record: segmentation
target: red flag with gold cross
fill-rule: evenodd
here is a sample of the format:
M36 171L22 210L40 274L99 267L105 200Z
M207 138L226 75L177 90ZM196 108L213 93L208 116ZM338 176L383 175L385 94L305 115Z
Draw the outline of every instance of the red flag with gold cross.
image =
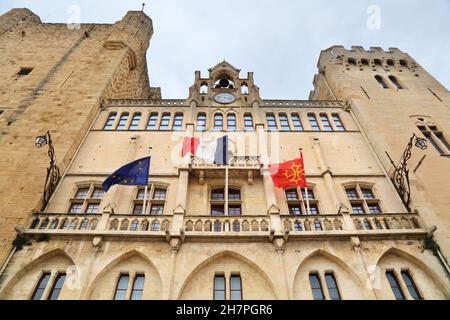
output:
M289 161L278 164L269 164L269 172L274 183L275 187L282 188L296 186L306 188L306 179L302 153L300 153L300 157Z

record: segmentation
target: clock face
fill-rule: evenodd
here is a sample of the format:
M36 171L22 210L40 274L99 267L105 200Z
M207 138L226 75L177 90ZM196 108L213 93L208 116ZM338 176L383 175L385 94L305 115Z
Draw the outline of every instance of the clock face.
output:
M235 100L236 99L234 95L230 93L219 93L214 96L214 100L219 103L226 104L228 104L234 102Z

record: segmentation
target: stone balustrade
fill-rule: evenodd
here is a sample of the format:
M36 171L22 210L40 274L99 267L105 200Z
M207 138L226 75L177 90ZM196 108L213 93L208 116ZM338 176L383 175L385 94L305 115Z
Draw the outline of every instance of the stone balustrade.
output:
M232 168L241 169L260 169L261 167L260 157L256 156L255 157L243 156L234 156L229 162L229 168L234 169ZM206 163L203 159L195 158L197 157L192 157L192 168L198 169L209 168L218 168L219 166L215 164Z
M185 216L185 230L188 235L190 232L203 233L267 233L270 227L270 218L267 216Z
M183 230L186 236L209 236L226 235L237 236L241 235L250 236L270 236L274 217L267 215L225 216L195 215L180 215L175 222L173 215L157 215L159 216L114 214L105 213L101 214L42 213L34 218L30 226L25 232L29 234L90 234L94 236L103 235L157 235L162 236L171 232ZM274 230L274 232L283 232L292 236L354 236L379 235L379 236L400 234L405 235L410 235L426 234L425 230L421 225L418 214L414 213L407 213L395 214L347 214L346 218L342 215L276 215L281 223L281 230Z

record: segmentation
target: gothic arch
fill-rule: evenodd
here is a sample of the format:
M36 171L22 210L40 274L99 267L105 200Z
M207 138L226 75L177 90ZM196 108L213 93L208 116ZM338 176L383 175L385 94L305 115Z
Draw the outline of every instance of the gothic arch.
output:
M143 299L162 299L162 280L159 271L151 260L144 254L137 250L132 250L117 257L111 261L96 275L94 279L89 285L87 290L83 295L84 299L95 299L108 300L113 298L115 288L118 277L121 272L136 272L140 273L144 272L146 277ZM105 282L100 280L107 278Z
M385 276L386 270L392 270L398 273L402 270L407 270L411 273L418 287L425 299L438 299L442 298L446 299L450 299L450 289L448 285L438 274L423 262L423 257L422 259L415 256L411 253L406 252L397 248L391 247L385 251L379 258L376 264L376 266L380 268L380 288L378 292L382 299L387 299L392 298L390 289ZM432 259L436 259L433 255Z
M7 297L11 295L15 299L29 299L36 283L42 273L41 266L47 270L45 271L55 271L50 269L57 268L60 272L62 268L66 268L73 265L76 265L72 258L63 250L58 248L45 253L30 262L15 273L5 285L0 293L0 299L7 299ZM23 286L22 293L14 294L13 291L18 286ZM46 265L47 262L50 265Z
M198 279L206 274L205 269L214 264L228 259L237 264L241 264L240 267L246 267L252 270L253 279L256 280L250 284L254 287L261 287L265 289L260 293L267 296L258 297L259 300L270 299L277 299L278 294L272 281L264 271L255 263L249 259L235 252L228 250L226 250L209 257L199 264L191 271L182 284L176 297L178 300L183 299L192 299L187 292L190 286L197 281L203 281L207 288L208 285L212 285L213 278L213 274L211 274L211 278ZM248 295L248 285L247 288L245 282L246 280L242 270L232 270L235 272L241 272L241 277L243 277L243 291L244 299L255 299L254 297ZM212 290L207 290L207 297L202 299L212 299ZM219 272L223 270L215 270Z
M344 262L339 258L332 254L322 249L317 249L305 257L298 267L293 280L292 297L295 299L312 299L312 296L308 277L310 272L318 272L323 279L324 272L332 271L337 279L337 281L342 299L350 300L365 299L371 298L367 290L365 285L355 272ZM327 288L323 288L325 292ZM343 285L343 284L345 284L345 290Z

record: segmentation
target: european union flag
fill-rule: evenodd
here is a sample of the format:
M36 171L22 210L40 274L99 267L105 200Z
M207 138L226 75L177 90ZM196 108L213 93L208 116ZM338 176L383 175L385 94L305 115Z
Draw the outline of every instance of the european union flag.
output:
M106 193L110 188L112 186L117 184L122 185L133 185L146 186L148 183L148 178L150 165L150 161L151 157L150 156L137 160L123 166L117 170L104 181L102 186Z

